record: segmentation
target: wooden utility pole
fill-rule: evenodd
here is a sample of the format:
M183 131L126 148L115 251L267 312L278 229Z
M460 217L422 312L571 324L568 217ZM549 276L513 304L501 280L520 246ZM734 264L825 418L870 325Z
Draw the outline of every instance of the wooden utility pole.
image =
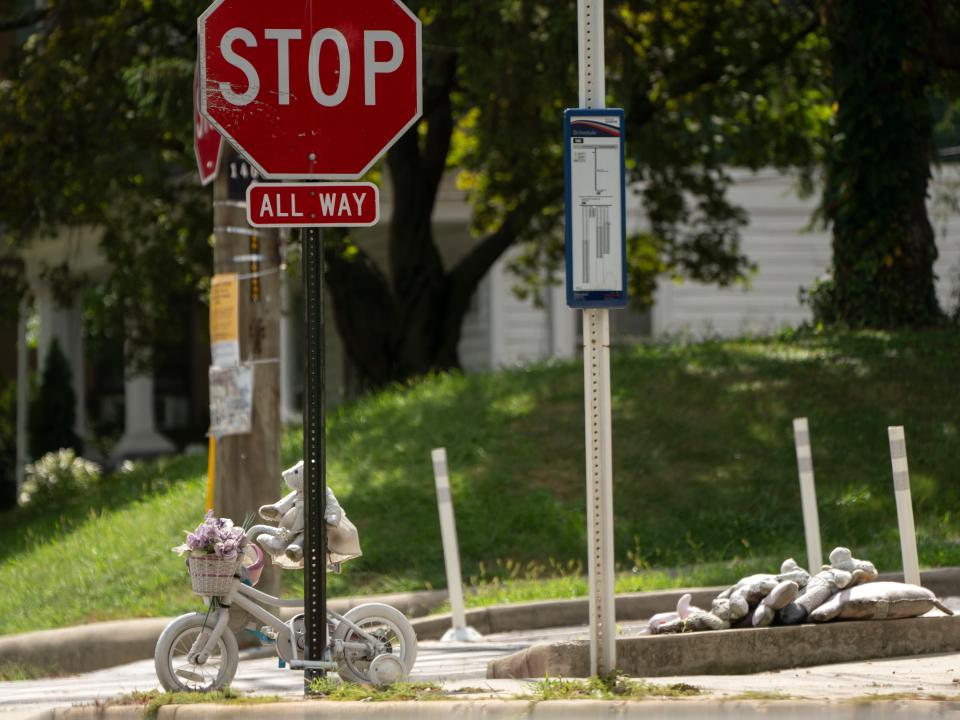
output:
M255 230L246 223L245 190L251 179L249 165L224 141L220 172L214 186L214 273L238 273L241 278L239 290L239 333L241 362L254 364L252 430L250 434L224 437L216 442L214 509L218 516L231 518L238 524L262 505L275 502L281 495L280 439L281 427L279 395L280 357L280 266L279 233L275 230ZM279 572L268 562L257 588L274 595L279 595L280 581Z

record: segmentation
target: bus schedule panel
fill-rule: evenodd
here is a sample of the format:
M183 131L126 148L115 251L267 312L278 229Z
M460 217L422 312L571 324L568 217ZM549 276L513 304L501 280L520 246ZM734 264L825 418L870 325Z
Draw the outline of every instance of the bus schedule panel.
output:
M624 111L620 109L568 109L564 115L566 214L566 285L568 306L579 309L602 308L622 308L627 306Z

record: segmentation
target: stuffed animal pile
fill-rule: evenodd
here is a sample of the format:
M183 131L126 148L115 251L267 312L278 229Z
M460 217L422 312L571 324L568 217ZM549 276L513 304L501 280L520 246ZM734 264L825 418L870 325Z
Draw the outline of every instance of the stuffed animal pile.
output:
M693 632L705 630L721 630L733 627L761 627L774 624L793 625L808 621L823 622L839 618L875 619L913 617L925 614L935 607L948 614L954 614L935 598L932 592L921 587L902 583L876 582L877 570L871 562L854 558L849 548L837 547L830 554L830 565L824 565L818 574L812 577L791 558L784 561L778 574L759 574L746 577L721 593L713 600L709 611L690 605L692 595L686 594L681 597L675 612L657 614L649 622L647 631L654 634Z

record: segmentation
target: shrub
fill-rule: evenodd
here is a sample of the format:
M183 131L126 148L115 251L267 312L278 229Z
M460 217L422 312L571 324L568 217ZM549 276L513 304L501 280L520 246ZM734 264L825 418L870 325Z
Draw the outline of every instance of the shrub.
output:
M836 310L836 289L833 279L828 275L816 280L811 288L800 288L800 303L811 308L814 326L835 326L839 320Z
M72 376L70 366L57 341L53 339L45 361L40 386L34 399L30 406L29 421L29 438L30 454L33 459L39 457L66 447L82 453L81 439L76 436L73 429L76 417L76 397L72 384Z
M95 463L77 456L71 448L45 454L41 459L26 467L26 477L20 496L21 504L27 504L39 499L86 489L101 477L101 467Z

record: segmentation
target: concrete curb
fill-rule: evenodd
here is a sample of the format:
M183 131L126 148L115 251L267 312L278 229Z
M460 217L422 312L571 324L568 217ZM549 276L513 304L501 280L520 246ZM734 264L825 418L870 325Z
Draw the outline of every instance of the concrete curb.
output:
M172 617L119 621L0 637L0 662L12 662L69 674L87 672L152 657L158 636ZM584 625L588 623L588 599L581 598L494 606L469 610L466 614L467 623L483 634L566 626ZM423 640L438 640L451 625L451 616L447 614L422 617L447 600L446 590L427 591L355 598L337 598L330 601L329 608L341 613L359 604L375 601L393 605L412 618L417 637ZM681 595L687 592L692 593L694 605L709 606L710 600L724 588L720 587L685 589L619 595L616 599L617 620L643 620L657 613L674 609ZM960 568L943 568L922 572L922 584L939 596L960 595ZM902 579L902 575L884 572L879 579L890 580Z
M503 605L472 609L466 612L466 622L484 635L519 630L528 630L555 627L585 625L589 623L589 605L586 597L568 600L545 601ZM727 586L691 588L618 595L615 600L617 621L646 620L657 613L672 611L683 594L691 593L693 605L709 608L711 600ZM922 572L922 584L940 597L960 594L960 568L941 568ZM444 632L451 627L452 617L448 614L426 617L413 623L419 639L440 639ZM878 580L903 582L903 573L881 573Z
M731 701L691 700L618 702L596 701L466 701L445 701L382 703L343 703L316 701L252 705L218 705L206 704L167 706L160 709L157 720L262 720L300 720L306 718L389 718L393 720L566 720L593 720L666 718L688 720L707 718L777 718L781 720L807 720L818 715L838 720L884 720L888 718L955 717L960 710L960 702L944 701L875 701L868 703L810 701ZM86 706L59 709L34 715L30 720L142 720L145 711L140 707L104 707Z
M960 617L941 616L891 620L845 621L831 623L712 631L684 634L630 637L617 639L617 668L630 677L652 677L714 675L739 675L848 662L955 652L960 651ZM566 642L538 645L488 663L487 678L492 679L512 679L552 677L590 677L589 643L585 642Z

